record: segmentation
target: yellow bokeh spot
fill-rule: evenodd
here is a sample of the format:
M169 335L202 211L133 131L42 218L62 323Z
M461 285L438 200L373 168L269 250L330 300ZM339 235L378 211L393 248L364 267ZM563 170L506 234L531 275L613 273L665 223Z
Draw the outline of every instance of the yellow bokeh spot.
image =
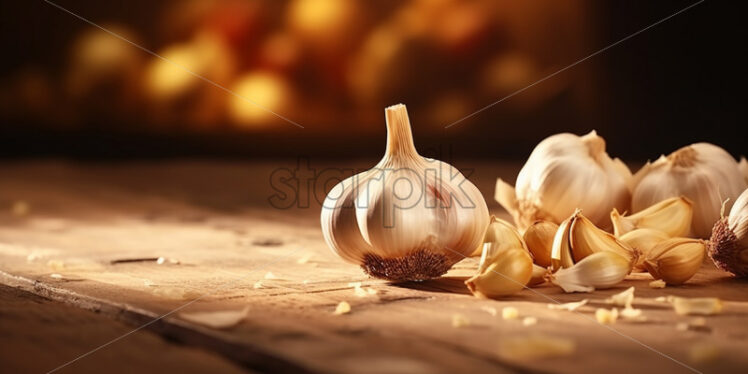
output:
M261 125L275 119L275 115L271 111L276 112L283 111L286 103L290 100L290 91L286 82L280 77L272 73L262 72L254 72L240 77L233 87L233 91L237 94L232 99L230 107L231 116L238 124L257 125Z

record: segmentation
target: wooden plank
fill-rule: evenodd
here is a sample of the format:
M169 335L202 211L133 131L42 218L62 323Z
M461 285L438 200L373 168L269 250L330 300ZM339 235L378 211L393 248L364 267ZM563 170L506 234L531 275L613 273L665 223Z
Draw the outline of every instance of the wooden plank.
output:
M687 286L657 290L648 288L646 278L628 280L619 287L589 295L565 294L548 285L502 300L481 300L471 297L462 283L477 267L476 259L463 260L441 280L397 285L367 278L361 270L335 257L324 244L318 225L319 203L311 197L309 207L273 208L267 198L276 193L267 182L277 167L295 168L295 163L176 163L85 165L37 162L0 164L0 207L22 199L30 204L30 214L18 216L5 209L0 215L0 266L2 282L116 318L136 326L190 303L184 308L147 328L189 345L206 347L248 367L264 371L296 371L353 373L384 372L472 372L533 371L576 372L580 369L615 373L636 370L689 371L682 363L698 370L738 372L748 363L740 352L748 348L746 284L729 278L708 265ZM678 331L675 325L693 318L675 315L670 307L653 299L662 295L713 296L726 300L726 313L707 318L708 331ZM569 356L526 361L501 355L500 342L535 334L572 339L577 350ZM594 322L595 307L610 307L601 300L632 285L637 287L637 304L649 319L647 323L621 322L609 328ZM180 320L180 312L242 309L248 305L250 314L239 326L218 331ZM491 196L495 176L516 176L517 165L464 164L476 168L472 178L486 196ZM505 321L486 312L486 307L500 311L505 306L515 306L523 316L537 317L537 325L525 327L520 321ZM718 346L722 357L710 362L693 362L688 351L699 344ZM545 304L589 298L594 301L576 313L549 310ZM375 295L356 297L349 282L358 282L377 291ZM331 313L340 300L352 304L352 313L340 316ZM450 324L455 313L471 319L470 327L455 328ZM121 262L130 259L167 258L163 264L152 261ZM504 214L494 203L489 202L492 212ZM351 163L351 168L363 168L365 163ZM311 192L321 194L321 185Z

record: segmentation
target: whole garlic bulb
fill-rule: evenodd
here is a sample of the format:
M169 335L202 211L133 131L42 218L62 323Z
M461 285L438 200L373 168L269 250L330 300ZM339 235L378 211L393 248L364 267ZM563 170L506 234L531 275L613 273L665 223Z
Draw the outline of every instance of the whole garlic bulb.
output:
M723 201L730 199L727 206L728 210L732 203L747 186L735 159L720 147L707 143L697 143L682 148L666 156L662 156L653 163L648 163L632 178L632 209L634 213L647 208L667 198L683 196L689 199L693 204L693 214L691 232L693 236L704 238L709 236L713 226L720 218L720 211Z
M731 209L728 217L723 218L716 223L708 247L708 254L713 261L718 267L739 277L748 277L748 188L737 199Z
M628 168L618 159L611 159L606 152L604 139L593 131L582 137L568 133L557 134L549 137L538 144L521 170L514 188L500 179L497 182L495 199L511 213L518 227L523 230L537 220L546 220L559 224L579 208L596 226L609 228L608 213L615 208L622 212L628 209L630 200L628 185L631 174Z
M441 161L421 157L415 149L406 107L401 104L386 108L387 146L383 159L372 169L343 180L330 191L323 204L321 215L322 231L327 244L344 260L360 265L370 276L398 281L427 279L441 276L456 262L473 253L482 243L489 219L487 206L479 190L455 168Z

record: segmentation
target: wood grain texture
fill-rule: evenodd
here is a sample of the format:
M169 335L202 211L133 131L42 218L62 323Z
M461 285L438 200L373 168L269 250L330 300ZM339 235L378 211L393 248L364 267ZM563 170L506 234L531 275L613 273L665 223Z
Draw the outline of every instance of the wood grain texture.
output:
M690 372L685 365L703 372L744 372L748 361L742 353L748 348L748 284L730 278L707 263L696 277L680 288L650 289L648 276L635 276L613 289L587 294L563 294L560 289L545 285L502 300L480 300L470 295L462 282L477 268L477 259L462 260L443 278L428 282L395 284L369 278L357 267L341 261L325 245L318 225L319 203L315 196L324 196L324 185L309 191L302 186L297 205L283 209L274 208L267 199L275 193L268 182L276 168L295 169L296 162L255 163L183 162L84 164L39 161L0 164L0 279L2 283L121 321L135 328L182 307L133 335L155 332L181 343L210 350L248 368L264 372L402 373L505 372ZM574 340L576 349L573 355L524 361L501 354L500 342L537 334ZM663 295L721 297L726 305L724 314L707 317L708 330L678 331L676 325L694 318L676 315L670 306L654 299ZM593 320L596 307L611 307L602 300L632 285L636 287L636 307L643 309L648 322L620 322L606 328ZM248 316L238 326L220 331L180 320L180 312L236 310L249 306ZM471 178L486 196L492 196L496 176L512 180L519 166L464 162L455 166L474 169ZM719 347L720 357L708 362L694 362L689 351L698 345ZM537 317L538 324L526 327L518 320L501 320L500 313L504 306L515 306L522 316ZM574 313L547 309L547 303L575 301L590 297L591 303ZM378 293L362 297L356 296L350 282L360 282ZM23 215L14 214L9 207L21 200L29 203L30 211ZM470 319L470 327L452 328L452 317L458 313ZM333 311L340 301L351 303L352 313L334 316ZM504 216L503 211L488 198L491 212ZM366 162L352 162L344 167L365 168ZM492 316L485 308L495 308L500 316ZM161 264L151 260L160 256L168 260ZM316 170L339 165L317 165ZM151 259L147 261L119 262L134 259Z

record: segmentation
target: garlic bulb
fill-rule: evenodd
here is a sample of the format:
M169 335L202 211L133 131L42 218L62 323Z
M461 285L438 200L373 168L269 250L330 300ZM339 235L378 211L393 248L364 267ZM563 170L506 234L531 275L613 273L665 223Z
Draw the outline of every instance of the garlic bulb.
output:
M553 222L545 221L537 221L528 227L523 236L524 241L529 251L532 253L534 262L539 265L546 268L551 266L551 252L554 238L559 226Z
M566 293L575 292L591 292L597 289L609 288L622 281L631 270L631 262L622 256L610 251L603 251L594 253L588 256L581 261L568 268L563 268L550 275L551 281L562 288Z
M622 216L615 208L611 213L611 220L613 223L615 235L620 236L625 234L633 230L645 228L659 230L672 237L683 236L688 235L691 230L691 225L693 213L693 205L689 199L682 197L676 197L663 200L635 214L628 216Z
M741 157L741 158L738 165L740 170L746 181L748 184L748 161L745 157Z
M384 157L373 169L353 176L342 181L331 190L324 201L321 214L321 225L324 238L333 251L345 260L359 265L371 276L397 281L430 279L442 275L456 262L471 254L482 242L489 218L487 206L479 190L452 166L440 161L421 157L415 149L406 107L400 104L386 108L387 147Z
M583 136L566 133L550 136L538 144L519 173L514 189L501 179L497 180L495 199L511 214L520 230L524 230L536 220L544 220L560 223L577 209L582 209L595 224L601 227L609 226L607 219L609 212L614 208L624 211L628 209L630 200L628 185L631 174L628 168L618 159L611 159L605 151L605 141L593 131Z
M662 156L655 162L646 164L632 179L632 212L639 212L666 198L684 196L693 202L692 235L703 238L708 237L715 222L719 220L722 202L726 199L731 199L726 208L730 208L732 203L747 186L746 182L735 159L723 149L708 143L697 143L682 148L666 156Z
M655 246L648 255L643 264L644 266L655 279L663 279L667 284L676 285L682 284L691 278L700 268L704 258L705 252L705 242L699 239L683 238L672 238L664 241Z
M485 247L477 274L466 281L466 285L475 296L483 298L494 298L513 294L525 288L533 274L533 267L532 260L528 252L522 248L512 248L495 250L499 247L494 245Z
M709 250L709 256L718 267L739 277L748 277L748 188L737 199L731 209L728 217L722 219L715 224L711 238L708 246Z

